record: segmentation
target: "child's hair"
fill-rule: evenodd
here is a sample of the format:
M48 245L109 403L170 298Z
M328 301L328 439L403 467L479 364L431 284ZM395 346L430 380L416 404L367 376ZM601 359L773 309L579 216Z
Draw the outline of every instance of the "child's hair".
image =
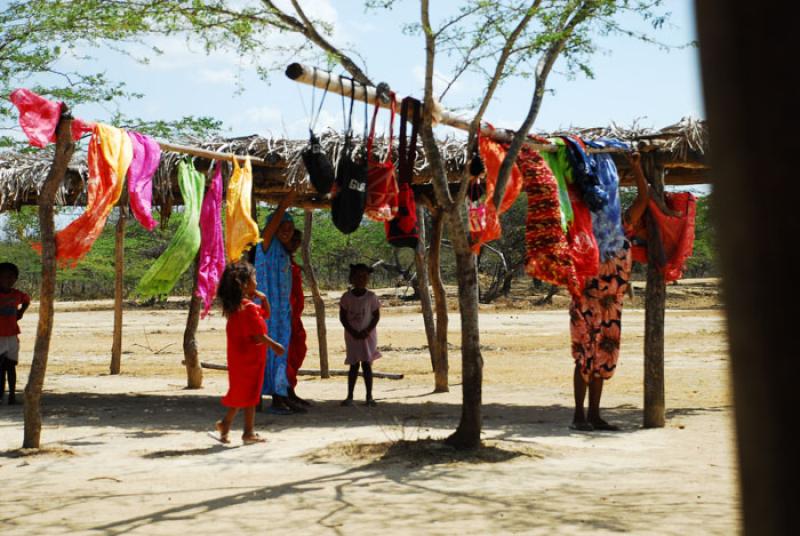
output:
M370 274L374 272L374 269L366 264L362 263L355 264L350 264L350 270L348 279L351 280L358 273L362 271Z
M0 274L4 273L8 273L12 275L17 280L19 276L19 271L18 267L14 263L8 262L2 262L0 265Z
M217 294L221 300L224 317L228 317L239 310L243 297L243 289L256 271L253 265L246 261L242 261L227 265L222 275Z

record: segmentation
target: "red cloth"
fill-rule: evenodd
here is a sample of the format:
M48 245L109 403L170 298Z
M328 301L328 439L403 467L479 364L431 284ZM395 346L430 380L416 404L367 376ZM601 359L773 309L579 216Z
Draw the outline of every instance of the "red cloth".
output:
M0 292L0 337L5 337L18 335L20 331L18 324L17 315L20 305L30 303L30 296L23 292L13 288L6 292Z
M10 94L10 100L19 109L19 123L29 140L30 144L43 149L47 144L56 142L56 130L61 114L63 103L50 101L27 89L18 89ZM73 140L78 140L83 134L92 131L93 124L85 122L75 117L71 124L71 132Z
M237 408L254 407L260 402L266 362L266 349L265 344L255 344L250 337L258 335L267 335L267 327L265 321L269 316L262 308L249 300L244 299L242 308L229 316L226 325L227 347L227 358L229 389L226 395L222 399L222 404L227 407Z
M287 376L289 383L292 388L296 387L297 383L297 375L303 363L307 353L306 335L301 316L304 309L304 294L302 286L302 269L292 259L291 263L292 273L292 288L290 296L291 316L292 321L291 334L287 358Z
M663 213L654 200L649 200L647 217L651 217L658 228L666 260L665 266L660 267L666 282L676 281L681 278L685 261L692 255L695 235L696 196L688 192L664 192L664 199L667 207L679 216L670 216ZM632 259L645 265L648 261L648 253L646 245L636 245L632 249ZM646 218L642 218L640 226L644 224ZM638 228L630 232L637 233Z
M599 249L593 232L591 214L590 210L583 200L575 185L569 185L568 190L574 216L573 221L568 230L568 241L573 262L577 276L581 283L581 288L585 281L598 275L600 263L599 256Z

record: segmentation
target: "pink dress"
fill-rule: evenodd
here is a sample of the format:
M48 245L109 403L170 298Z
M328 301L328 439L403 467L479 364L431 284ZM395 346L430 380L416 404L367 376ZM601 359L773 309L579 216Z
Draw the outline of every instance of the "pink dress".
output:
M340 306L344 311L349 325L356 331L365 330L372 320L374 315L380 308L380 303L376 295L368 289L365 294L359 297L349 290L341 297ZM346 356L345 364L351 365L361 362L372 362L381 357L381 353L377 350L377 330L373 329L366 339L355 339L345 330Z

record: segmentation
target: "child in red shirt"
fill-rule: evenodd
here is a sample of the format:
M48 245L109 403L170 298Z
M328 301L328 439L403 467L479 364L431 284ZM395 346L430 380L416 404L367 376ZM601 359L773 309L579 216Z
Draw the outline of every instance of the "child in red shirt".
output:
M247 262L238 262L227 266L222 276L217 294L222 302L223 313L227 319L226 331L229 389L221 403L229 409L224 418L216 423L217 439L225 444L229 442L228 435L234 418L240 408L244 408L245 420L242 439L245 444L265 441L254 431L255 409L260 401L268 346L278 355L282 355L286 349L267 335L267 326L265 321L270 315L269 304L265 295L257 290L256 273L254 266ZM250 300L254 297L259 298L260 306Z
M16 372L19 350L19 341L18 336L20 332L18 321L22 318L30 303L30 297L25 293L14 288L19 275L19 269L15 264L3 261L0 265L0 403L2 403L6 380L8 378L9 391L8 402L9 406L15 404Z

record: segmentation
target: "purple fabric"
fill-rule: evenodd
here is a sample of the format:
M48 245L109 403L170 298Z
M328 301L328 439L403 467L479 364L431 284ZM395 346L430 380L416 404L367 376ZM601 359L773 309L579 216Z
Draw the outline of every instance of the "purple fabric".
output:
M221 167L218 163L214 176L203 201L200 217L201 243L199 254L199 265L196 295L202 299L204 304L201 318L205 318L209 311L217 291L218 285L225 267L225 254L221 216L222 188L222 178Z
M128 181L129 203L132 213L142 226L149 231L153 230L157 224L152 215L152 182L153 176L159 164L161 151L157 142L148 136L135 132L127 131L133 146L133 158L128 170Z

